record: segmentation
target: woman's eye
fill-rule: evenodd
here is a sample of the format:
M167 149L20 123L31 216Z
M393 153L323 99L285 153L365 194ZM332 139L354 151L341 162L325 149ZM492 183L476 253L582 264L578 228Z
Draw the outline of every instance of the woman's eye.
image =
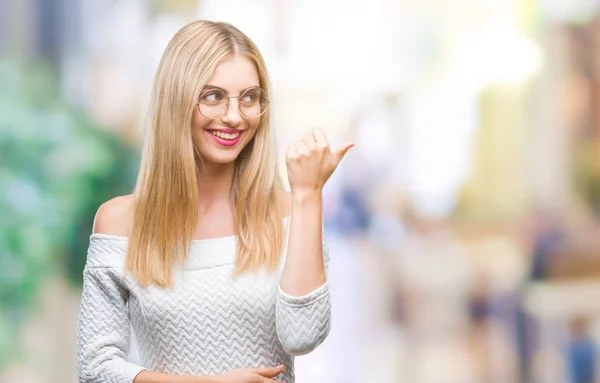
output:
M242 99L242 102L245 104L250 104L255 103L258 97L256 93L254 92L250 92L249 94L245 94Z
M224 99L223 95L218 92L207 92L202 96L201 100L202 102L213 103L217 103L223 100Z

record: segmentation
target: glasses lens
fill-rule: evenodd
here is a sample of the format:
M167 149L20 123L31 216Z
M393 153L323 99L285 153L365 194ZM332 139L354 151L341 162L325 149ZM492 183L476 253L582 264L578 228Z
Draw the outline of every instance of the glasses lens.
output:
M205 92L200 96L199 105L198 103L199 110L202 115L207 118L214 119L218 118L223 115L226 111L227 107L227 95L222 91L217 89L213 89Z
M251 88L245 91L239 98L239 104L241 112L248 118L255 118L260 116L265 113L268 107L269 103L266 92L262 89L257 87L258 88Z

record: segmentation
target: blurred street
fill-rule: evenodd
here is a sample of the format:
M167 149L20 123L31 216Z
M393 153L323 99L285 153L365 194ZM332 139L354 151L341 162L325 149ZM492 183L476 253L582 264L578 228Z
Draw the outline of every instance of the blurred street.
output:
M160 55L175 32L189 22L201 18L231 22L255 40L267 63L272 83L273 125L276 131L281 174L288 181L283 155L288 144L316 126L324 129L333 147L350 139L356 143L327 184L324 196L324 217L330 254L329 277L333 299L333 322L330 337L312 354L296 358L297 383L600 383L600 116L600 1L566 0L254 0L24 0L0 2L0 383L76 383L75 351L83 267L95 212L103 201L132 191L137 173L147 102ZM134 337L128 359L139 361Z

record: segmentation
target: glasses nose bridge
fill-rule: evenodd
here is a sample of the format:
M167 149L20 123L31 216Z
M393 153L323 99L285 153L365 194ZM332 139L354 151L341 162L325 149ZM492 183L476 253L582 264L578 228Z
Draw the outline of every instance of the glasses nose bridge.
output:
M242 96L226 96L225 107L223 114L228 114L229 112L230 103L230 99L238 99L237 102L237 109L236 107L238 114L242 115L241 114L241 111L239 103L239 98Z

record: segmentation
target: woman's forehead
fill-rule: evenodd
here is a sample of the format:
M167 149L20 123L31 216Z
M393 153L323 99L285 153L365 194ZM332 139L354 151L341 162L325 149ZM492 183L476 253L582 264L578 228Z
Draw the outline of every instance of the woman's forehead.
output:
M225 60L218 65L211 79L207 82L207 86L217 87L224 90L229 93L233 93L240 92L251 87L259 86L260 84L258 73L254 64L252 61L245 57L240 55L235 55Z

